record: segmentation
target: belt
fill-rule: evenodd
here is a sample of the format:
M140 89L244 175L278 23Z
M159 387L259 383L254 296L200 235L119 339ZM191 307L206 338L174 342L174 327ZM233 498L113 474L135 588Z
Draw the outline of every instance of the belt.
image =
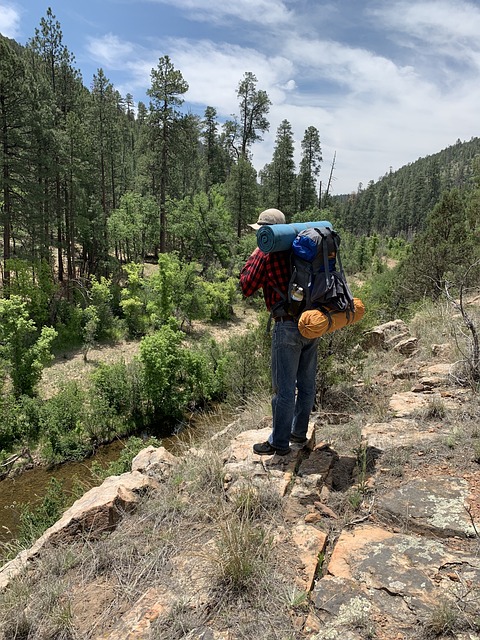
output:
M286 315L282 315L284 316L280 316L274 317L275 322L279 322L279 321L283 322L286 321L290 321L297 322L296 318L292 317L294 316Z

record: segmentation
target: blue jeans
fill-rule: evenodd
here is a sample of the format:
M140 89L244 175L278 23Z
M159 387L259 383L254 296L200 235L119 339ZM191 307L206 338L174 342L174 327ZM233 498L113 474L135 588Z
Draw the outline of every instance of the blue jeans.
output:
M301 438L306 437L310 414L314 404L316 385L317 351L318 339L307 339L301 335L295 322L291 321L279 321L274 324L272 340L272 350L271 357L273 394L272 403L273 429L268 441L277 448L285 449L289 447L289 438L292 433Z

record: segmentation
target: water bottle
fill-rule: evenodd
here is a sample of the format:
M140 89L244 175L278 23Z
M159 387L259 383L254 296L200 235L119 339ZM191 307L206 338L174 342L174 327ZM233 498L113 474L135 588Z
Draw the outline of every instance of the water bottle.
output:
M304 297L304 289L296 283L293 283L290 292L290 296L289 315L295 316L299 313Z

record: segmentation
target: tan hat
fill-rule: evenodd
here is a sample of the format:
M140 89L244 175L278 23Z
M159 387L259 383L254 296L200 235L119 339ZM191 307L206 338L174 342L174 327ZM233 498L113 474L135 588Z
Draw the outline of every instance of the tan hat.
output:
M270 208L260 213L257 223L247 225L256 230L257 230L264 225L285 224L286 220L284 215L279 209Z

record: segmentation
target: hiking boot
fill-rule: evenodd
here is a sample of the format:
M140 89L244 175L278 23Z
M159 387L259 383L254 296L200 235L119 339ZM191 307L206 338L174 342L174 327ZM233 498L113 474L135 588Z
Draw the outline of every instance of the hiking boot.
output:
M253 449L254 453L261 455L271 455L276 454L280 456L284 456L291 452L290 448L283 449L279 448L273 446L270 442L266 441L266 442L254 444Z
M300 437L293 434L291 434L289 439L291 443L300 444L304 445L305 444L307 443L307 438L305 437Z

